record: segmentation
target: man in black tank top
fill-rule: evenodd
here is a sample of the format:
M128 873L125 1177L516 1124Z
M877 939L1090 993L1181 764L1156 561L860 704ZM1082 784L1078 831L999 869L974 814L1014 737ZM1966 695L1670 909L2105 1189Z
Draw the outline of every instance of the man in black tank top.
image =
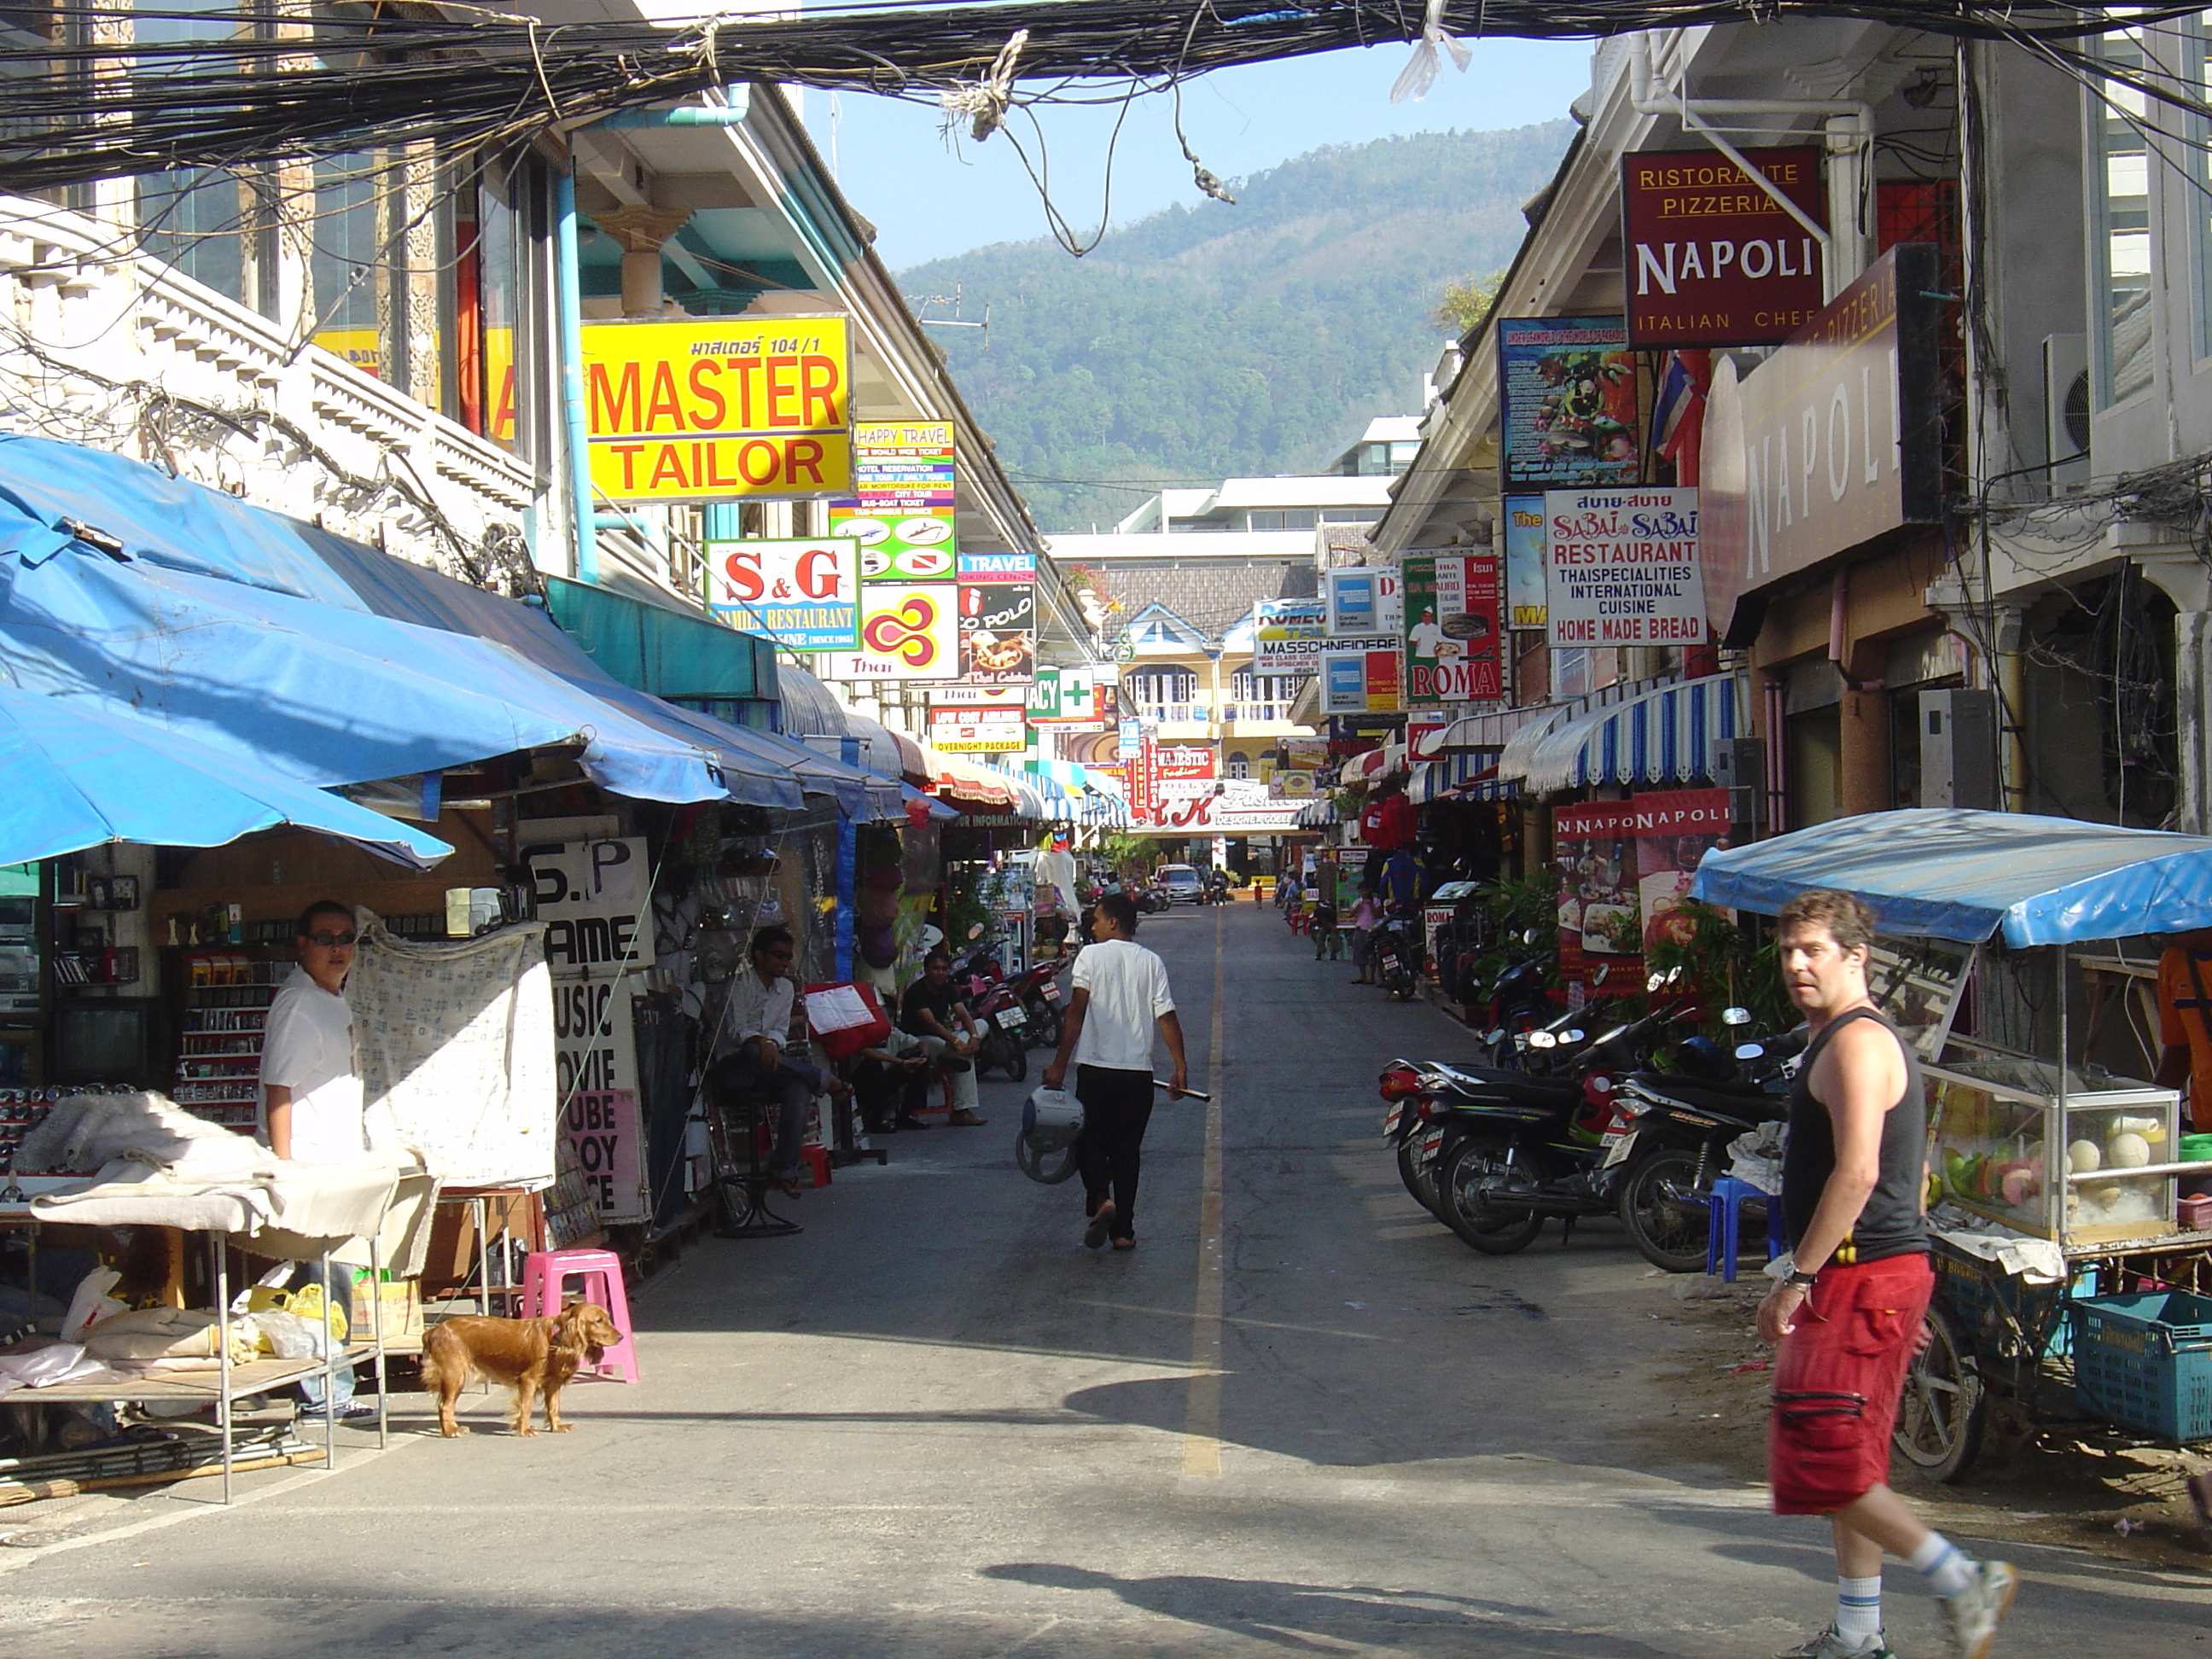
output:
M1865 981L1874 920L1863 903L1844 893L1814 890L1795 896L1778 916L1779 956L1785 985L1812 1032L1792 1094L1781 1201L1791 1249L1768 1267L1778 1282L1759 1309L1760 1335L1778 1345L1769 1470L1777 1513L1829 1516L1838 1566L1838 1615L1827 1630L1781 1659L1893 1659L1881 1626L1881 1578L1884 1553L1899 1556L1927 1578L1939 1596L1956 1659L1986 1659L2017 1581L2008 1565L1972 1560L1923 1523L1887 1484L1891 1439L1905 1376L1933 1287L1922 1207L1924 1186L1924 1109L1917 1056L1870 1003Z

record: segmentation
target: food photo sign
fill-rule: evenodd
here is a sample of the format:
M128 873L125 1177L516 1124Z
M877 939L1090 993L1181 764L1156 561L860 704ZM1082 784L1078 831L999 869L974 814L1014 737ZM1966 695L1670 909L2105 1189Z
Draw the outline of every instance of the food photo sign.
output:
M1624 317L1503 318L1497 325L1503 418L1501 463L1506 489L1632 483L1639 477L1641 460L1638 374Z

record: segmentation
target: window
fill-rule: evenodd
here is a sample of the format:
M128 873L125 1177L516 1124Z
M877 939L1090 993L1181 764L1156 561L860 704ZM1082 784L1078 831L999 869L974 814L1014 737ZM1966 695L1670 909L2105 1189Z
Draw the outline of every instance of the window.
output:
M1243 751L1230 751L1226 757L1224 764L1226 778L1243 781L1249 776L1250 766L1249 755Z
M1313 529L1317 522L1317 513L1313 509L1274 509L1271 510L1251 510L1247 514L1247 531L1292 531Z
M2142 126L2145 94L2110 80L2101 82L2102 98L2093 96L2091 118L2100 141L2094 173L2096 201L2093 238L2097 273L2094 296L2095 376L2100 408L2120 403L2149 386L2152 372L2151 234L2148 195L2148 153ZM2113 66L2142 73L2148 68L2139 29L2107 35L2098 49Z

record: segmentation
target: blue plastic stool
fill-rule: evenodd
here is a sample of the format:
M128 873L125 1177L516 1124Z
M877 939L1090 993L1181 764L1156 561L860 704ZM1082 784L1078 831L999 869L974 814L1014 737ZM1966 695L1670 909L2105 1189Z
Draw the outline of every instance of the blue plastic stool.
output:
M1741 1207L1746 1200L1758 1200L1765 1206L1769 1259L1782 1253L1784 1246L1781 1206L1778 1195L1771 1194L1748 1182L1724 1176L1715 1180L1709 1199L1710 1224L1706 1274L1719 1273L1726 1283L1736 1279L1740 1239Z

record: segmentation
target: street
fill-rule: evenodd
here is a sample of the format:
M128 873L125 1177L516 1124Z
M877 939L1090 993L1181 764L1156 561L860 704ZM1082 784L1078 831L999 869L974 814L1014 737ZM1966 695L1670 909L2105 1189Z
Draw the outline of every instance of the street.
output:
M516 1441L500 1421L505 1395L464 1396L469 1438L438 1441L420 1395L404 1395L392 1454L354 1452L335 1476L281 1471L225 1513L205 1480L138 1499L125 1532L76 1548L0 1552L9 1652L57 1658L216 1654L233 1659L386 1652L787 1656L1570 1655L1752 1659L1803 1639L1833 1608L1826 1526L1768 1516L1762 1490L1727 1470L1654 1463L1636 1431L1670 1409L1650 1373L1666 1359L1665 1293L1609 1224L1499 1261L1477 1257L1413 1207L1375 1134L1374 1073L1393 1052L1452 1054L1455 1030L1427 1006L1389 1004L1289 936L1274 911L1242 905L1145 918L1139 939L1167 957L1206 1105L1161 1103L1153 1119L1133 1255L1080 1249L1079 1185L1039 1188L1015 1172L1008 1152L1023 1088L986 1083L987 1129L896 1135L888 1169L851 1169L798 1205L801 1237L704 1243L635 1302L642 1384L577 1383L563 1399L574 1435ZM2028 1581L1998 1653L2151 1655L2208 1652L2198 1582L2069 1551L2007 1546ZM1942 1650L1932 1599L1893 1564L1889 1629L1900 1655Z

